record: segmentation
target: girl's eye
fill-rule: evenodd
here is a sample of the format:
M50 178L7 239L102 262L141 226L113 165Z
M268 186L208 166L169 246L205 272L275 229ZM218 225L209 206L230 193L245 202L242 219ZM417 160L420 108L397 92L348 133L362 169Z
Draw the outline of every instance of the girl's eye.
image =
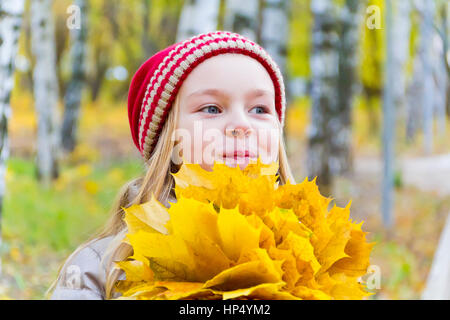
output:
M220 113L220 111L218 107L213 105L208 105L210 106L206 106L200 110L211 114L216 114Z
M267 113L267 109L263 106L256 106L258 107L253 107L255 108L251 109L251 112L259 114L262 114Z

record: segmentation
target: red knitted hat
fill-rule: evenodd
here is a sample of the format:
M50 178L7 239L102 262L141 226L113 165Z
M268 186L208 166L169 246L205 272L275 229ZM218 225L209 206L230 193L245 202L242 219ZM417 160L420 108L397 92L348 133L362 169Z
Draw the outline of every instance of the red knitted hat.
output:
M157 53L151 57L141 65L133 77L130 86L128 96L128 117L133 140L145 160L149 159L155 146L169 111L180 87L184 80L195 67L203 61L213 56L225 53L237 53L249 56L260 62L268 72L273 82L275 91L275 105L280 122L284 126L285 98L285 90L282 75L276 63L262 47L239 34L225 31L215 31L194 36L186 40L176 43Z

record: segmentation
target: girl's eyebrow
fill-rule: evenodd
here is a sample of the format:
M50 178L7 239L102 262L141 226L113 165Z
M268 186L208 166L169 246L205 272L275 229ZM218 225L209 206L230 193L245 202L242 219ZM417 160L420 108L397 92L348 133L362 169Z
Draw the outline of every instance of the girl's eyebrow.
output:
M213 95L227 97L228 95L224 90L209 88L210 89L199 90L192 93L188 95L188 98L197 95L203 95L201 94L209 95ZM265 95L273 97L273 93L271 91L264 89L255 89L251 91L249 91L246 95L246 97L254 97L265 96Z
M225 96L226 98L227 94L222 90L211 88L208 89L198 90L188 95L188 99L189 98L193 96L200 95L205 94L203 95L208 95Z
M245 96L250 96L254 97L265 96L274 97L274 95L271 91L264 89L255 89L251 91Z

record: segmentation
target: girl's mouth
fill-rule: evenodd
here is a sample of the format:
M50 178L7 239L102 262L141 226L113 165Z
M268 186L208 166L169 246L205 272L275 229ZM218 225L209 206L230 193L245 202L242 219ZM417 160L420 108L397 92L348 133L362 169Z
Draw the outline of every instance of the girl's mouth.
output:
M251 153L247 150L237 150L233 152L223 153L223 158L226 159L231 159L248 158L253 158L256 156L252 153Z

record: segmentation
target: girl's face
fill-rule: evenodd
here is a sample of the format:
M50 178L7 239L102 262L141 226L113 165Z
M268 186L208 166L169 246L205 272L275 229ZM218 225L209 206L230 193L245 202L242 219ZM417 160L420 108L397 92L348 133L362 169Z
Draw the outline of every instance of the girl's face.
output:
M280 133L280 125L275 108L275 93L273 83L268 73L260 63L252 58L241 54L231 54L227 53L212 57L199 64L184 81L178 94L180 102L178 123L174 138L182 142L175 146L173 161L179 164L182 156L187 161L191 163L199 163L205 170L210 170L215 160L223 162L232 167L239 165L242 169L246 167L250 159L256 160L260 156L264 163L276 161L278 157Z

